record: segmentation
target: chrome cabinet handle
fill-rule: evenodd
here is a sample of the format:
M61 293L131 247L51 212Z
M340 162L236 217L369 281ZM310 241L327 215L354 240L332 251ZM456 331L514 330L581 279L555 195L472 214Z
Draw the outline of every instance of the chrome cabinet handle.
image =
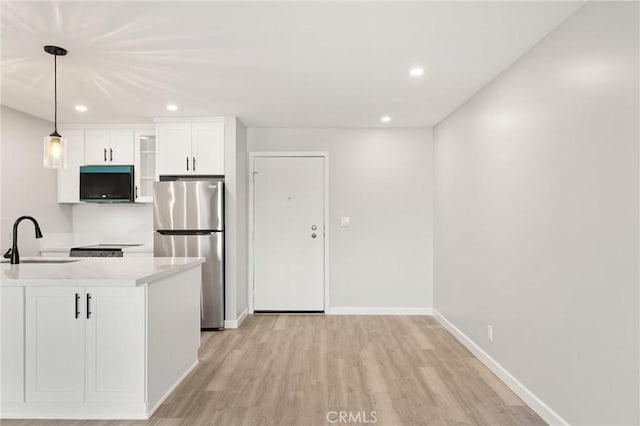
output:
M92 297L88 292L86 300L86 309L87 311L86 318L89 319L92 313L90 310L90 302Z
M186 168L188 172L189 170L189 159L187 155L186 160Z
M110 147L109 152L110 150L110 162L114 161L113 160L113 151Z
M196 169L196 158L194 157L192 157L192 169L195 173Z
M79 303L80 295L77 293L75 293L75 319L78 319L80 315L79 307Z
M107 162L107 150L108 149L104 148L104 162Z

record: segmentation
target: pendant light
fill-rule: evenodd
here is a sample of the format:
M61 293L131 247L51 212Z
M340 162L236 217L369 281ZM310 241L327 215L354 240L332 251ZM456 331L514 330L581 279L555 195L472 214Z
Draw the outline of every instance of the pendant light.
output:
M60 47L47 45L49 46L44 46L44 51L54 56L54 131L48 136L44 138L43 148L44 150L44 168L61 169L66 168L67 141L57 132L57 56L63 56L67 54L67 50Z

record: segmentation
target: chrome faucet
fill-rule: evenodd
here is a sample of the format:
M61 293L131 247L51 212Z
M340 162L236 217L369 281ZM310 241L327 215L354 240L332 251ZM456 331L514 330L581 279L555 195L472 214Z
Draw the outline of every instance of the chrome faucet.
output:
M30 216L21 216L14 222L13 229L13 240L12 247L9 253L7 253L4 255L10 254L10 264L19 264L19 254L17 245L18 235L18 226L20 222L26 219L32 221L35 227L35 238L38 239L43 237L43 236L38 223L36 219Z

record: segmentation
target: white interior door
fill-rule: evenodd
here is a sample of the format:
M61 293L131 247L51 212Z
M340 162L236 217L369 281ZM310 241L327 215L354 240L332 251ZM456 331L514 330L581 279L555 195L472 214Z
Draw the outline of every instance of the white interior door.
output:
M324 311L324 306L324 180L324 157L254 157L254 311Z

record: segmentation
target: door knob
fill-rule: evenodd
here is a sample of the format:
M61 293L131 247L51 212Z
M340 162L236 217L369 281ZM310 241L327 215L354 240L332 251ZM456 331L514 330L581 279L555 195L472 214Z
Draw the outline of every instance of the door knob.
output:
M312 238L316 238L317 236L317 235L314 231L311 235Z

